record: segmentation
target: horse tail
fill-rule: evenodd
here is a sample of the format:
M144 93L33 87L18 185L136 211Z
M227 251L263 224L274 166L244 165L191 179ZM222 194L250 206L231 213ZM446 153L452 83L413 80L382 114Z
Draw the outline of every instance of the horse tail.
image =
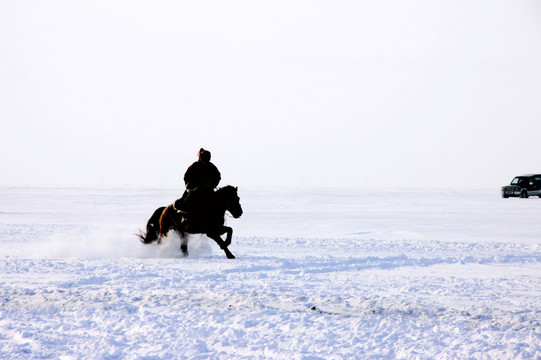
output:
M148 221L146 228L146 232L140 230L138 236L141 242L145 244L149 244L159 239L160 222L160 218L165 208L166 207L161 207L156 210Z
M137 234L136 235L143 244L149 244L157 240L157 236L155 233L151 232L145 232L140 229L139 228L139 233Z

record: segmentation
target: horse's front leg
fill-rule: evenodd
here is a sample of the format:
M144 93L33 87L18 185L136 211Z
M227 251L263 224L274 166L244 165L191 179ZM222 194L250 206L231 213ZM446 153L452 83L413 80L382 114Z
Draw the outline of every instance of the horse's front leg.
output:
M207 236L215 241L225 253L228 259L235 259L235 256L229 251L228 246L222 239L218 233L207 233Z
M226 234L225 246L227 247L231 244L232 240L233 230L231 227L228 227L224 226L223 229L226 232L227 236Z

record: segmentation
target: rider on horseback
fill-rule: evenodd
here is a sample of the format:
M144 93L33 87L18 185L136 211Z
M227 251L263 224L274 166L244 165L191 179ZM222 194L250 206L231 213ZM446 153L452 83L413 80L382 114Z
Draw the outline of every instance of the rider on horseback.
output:
M175 209L186 218L190 218L194 217L200 219L205 214L205 210L208 209L209 205L213 200L214 190L218 185L221 179L221 175L216 166L210 162L211 156L210 151L200 148L198 155L199 159L188 168L184 176L184 180L186 189L181 199L177 200L174 205Z
M220 171L210 162L211 156L209 151L203 149L199 150L199 160L191 165L186 172L184 178L186 189L181 199L176 200L173 204L158 208L147 223L146 232L141 231L139 237L144 244L149 244L157 240L160 244L162 239L171 231L175 231L181 238L181 249L184 255L188 255L188 239L186 234L204 234L215 241L222 248L229 259L235 258L228 248L232 240L233 229L225 225L225 213L229 212L235 219L239 218L243 213L238 194L238 188L231 186L226 186L214 191L221 179ZM227 234L225 240L220 236Z

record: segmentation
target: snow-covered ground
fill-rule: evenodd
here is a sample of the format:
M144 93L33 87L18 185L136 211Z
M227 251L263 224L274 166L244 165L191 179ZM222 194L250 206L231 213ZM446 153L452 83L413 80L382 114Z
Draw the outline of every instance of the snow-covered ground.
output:
M150 189L53 189L0 187L0 359L413 359L541 359L541 199L501 199L497 189L474 191L435 190L382 192L375 190L270 191L238 189L245 213L241 219L226 219L235 232L231 249L238 259L228 260L214 242L198 235L190 237L190 257L181 258L178 238L169 235L162 246L140 244L133 234L144 227L153 210L178 198L181 191Z

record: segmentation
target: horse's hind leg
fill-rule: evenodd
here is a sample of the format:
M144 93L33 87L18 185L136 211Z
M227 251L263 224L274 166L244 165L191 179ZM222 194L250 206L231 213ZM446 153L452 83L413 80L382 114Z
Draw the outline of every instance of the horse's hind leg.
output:
M188 256L188 235L184 233L180 232L179 233L179 234L181 242L180 248L184 256Z

